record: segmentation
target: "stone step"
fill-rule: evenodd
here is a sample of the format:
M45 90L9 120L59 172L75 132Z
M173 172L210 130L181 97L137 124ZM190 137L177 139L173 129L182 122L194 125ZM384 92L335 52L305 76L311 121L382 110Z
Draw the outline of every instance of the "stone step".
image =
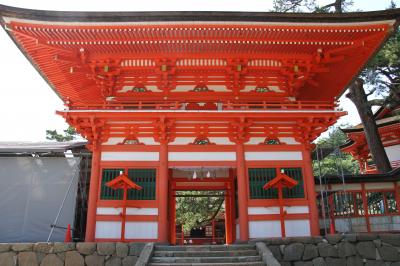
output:
M174 264L168 263L149 263L148 266L263 266L267 265L260 261L258 262L249 262L229 263L172 263Z
M153 263L208 263L225 263L230 262L234 263L243 262L241 263L250 262L254 262L261 261L261 256L238 256L234 257L152 257L150 262Z
M245 256L256 256L258 255L258 251L253 249L248 249L250 250L238 250L210 251L155 251L153 255L155 257L224 257Z
M156 245L155 247L155 251L222 251L243 250L256 250L255 245L251 244L242 244L238 245L194 245L180 246L176 246Z

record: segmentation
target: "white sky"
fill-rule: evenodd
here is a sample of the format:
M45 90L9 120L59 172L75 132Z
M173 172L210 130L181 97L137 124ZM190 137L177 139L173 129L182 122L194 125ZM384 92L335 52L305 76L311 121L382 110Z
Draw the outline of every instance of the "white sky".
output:
M45 140L45 129L56 129L60 132L68 126L63 119L55 114L55 110L63 110L62 102L18 49L7 35L4 30L0 30L0 137L0 141L36 141ZM269 11L272 7L272 0L147 0L115 0L111 1L101 0L24 0L0 0L0 4L34 9L85 11L208 11ZM391 0L354 0L354 9L359 9L365 11L386 9L389 5ZM345 110L350 114L338 122L354 124L359 123L359 117L352 103L342 97L341 104ZM321 0L320 3L330 3L332 0ZM394 2L399 6L400 0Z

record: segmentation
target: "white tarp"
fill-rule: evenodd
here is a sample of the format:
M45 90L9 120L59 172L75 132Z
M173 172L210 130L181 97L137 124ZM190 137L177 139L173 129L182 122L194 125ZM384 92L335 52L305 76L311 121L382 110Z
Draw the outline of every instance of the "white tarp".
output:
M73 181L58 220L57 225L66 227L68 223L73 228L80 158L48 157L35 158L33 157L0 157L0 242L42 242L47 241L51 227L58 213L71 181ZM50 241L63 241L65 236L65 230L56 228L53 233Z

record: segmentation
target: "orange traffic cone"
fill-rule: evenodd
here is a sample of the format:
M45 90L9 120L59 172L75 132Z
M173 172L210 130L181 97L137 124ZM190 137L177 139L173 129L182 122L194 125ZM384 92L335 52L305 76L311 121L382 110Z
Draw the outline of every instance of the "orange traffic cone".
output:
M72 242L71 229L71 227L69 223L67 226L67 229L64 242Z

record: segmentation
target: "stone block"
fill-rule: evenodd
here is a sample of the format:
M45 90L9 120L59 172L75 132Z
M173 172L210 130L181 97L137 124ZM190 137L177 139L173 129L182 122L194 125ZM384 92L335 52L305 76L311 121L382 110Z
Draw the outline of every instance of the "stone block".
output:
M38 242L33 245L33 251L36 252L47 253L45 254L53 253L53 244L44 242Z
M364 262L363 264L363 260L360 256L356 255L358 256L354 256L348 257L346 259L346 265L349 266L363 266Z
M124 243L116 243L116 253L117 257L125 257L127 256L129 252L129 248L128 244Z
M317 257L318 257L318 250L317 246L316 246L312 244L307 244L304 249L303 258L301 258L305 261L313 259Z
M17 244L12 244L11 250L12 248L12 250L17 252L28 251L32 251L33 249L33 243L15 243Z
M56 253L64 252L68 251L75 250L75 243L65 243L57 242L53 244L53 252Z
M314 242L314 238L312 237L291 237L286 239L290 242L288 243L298 243L309 244L313 244Z
M281 259L282 261L282 254L280 250L280 247L276 245L270 245L272 246L268 246L268 247L272 253L275 258L280 261Z
M374 242L372 243L374 243L376 248L378 248L382 246L382 240L380 239L376 239L372 241Z
M84 266L84 259L82 255L79 252L75 251L67 251L65 255L65 266Z
M345 233L344 238L343 240L345 241L352 242L356 242L357 240L357 235L355 234L346 234Z
M326 264L325 260L321 257L318 257L312 260L313 266L326 266Z
M374 233L361 233L357 234L357 241L370 241L374 240L378 238L378 235Z
M379 248L378 249L381 259L385 261L395 262L400 260L399 252L398 251L395 247L389 246L383 246Z
M400 234L380 234L379 237L382 241L382 242L387 243L394 246L400 247Z
M0 243L0 252L5 252L10 251L11 247L11 244L4 243Z
M122 265L122 261L121 258L112 256L113 257L111 257L106 261L105 266L120 266Z
M328 248L328 257L333 257L335 258L339 257L338 252L338 250L336 246L330 245Z
M129 255L132 256L137 256L137 258L140 254L142 250L145 245L145 243L129 243Z
M318 243L317 246L319 254L322 257L328 257L329 255L329 250L332 246L329 244L325 242L320 242L322 243Z
M323 241L323 237L321 236L314 236L313 238L312 236L314 244L317 244L322 242Z
M138 259L138 257L136 256L128 256L123 259L122 260L122 266L130 266L135 265Z
M38 266L38 263L36 255L34 252L20 252L17 257L18 259L18 266Z
M40 264L43 259L47 254L42 252L35 252L39 266Z
M87 266L104 266L104 256L100 256L96 254L94 255L89 255L85 257L85 262Z
M286 246L285 245L283 256L283 260L286 261L296 261L301 260L304 250L304 244L300 243L293 243Z
M329 257L327 258L326 259L326 265L329 266L342 266L346 265L346 260L343 258L333 258Z
M365 264L365 266L385 266L385 263L383 261L371 260L367 260Z
M78 252L84 255L91 255L95 252L96 248L96 243L86 242L80 242L76 244L76 248Z
M0 253L0 265L3 266L15 266L16 264L16 257L14 252L3 252L5 253Z
M40 266L63 266L64 264L64 262L55 254L49 254L45 256L41 262Z
M338 244L338 256L342 258L356 255L356 250L355 246L352 243L344 241Z
M372 241L366 242L366 241L364 242L360 242L356 244L356 248L359 255L366 259L371 259L375 260L376 258L376 250L375 246Z
M100 255L113 255L115 252L115 247L116 249L115 243L97 243L97 253Z
M339 234L329 234L325 236L325 237L328 242L329 243L333 245L337 244L338 243L343 239L343 235Z

